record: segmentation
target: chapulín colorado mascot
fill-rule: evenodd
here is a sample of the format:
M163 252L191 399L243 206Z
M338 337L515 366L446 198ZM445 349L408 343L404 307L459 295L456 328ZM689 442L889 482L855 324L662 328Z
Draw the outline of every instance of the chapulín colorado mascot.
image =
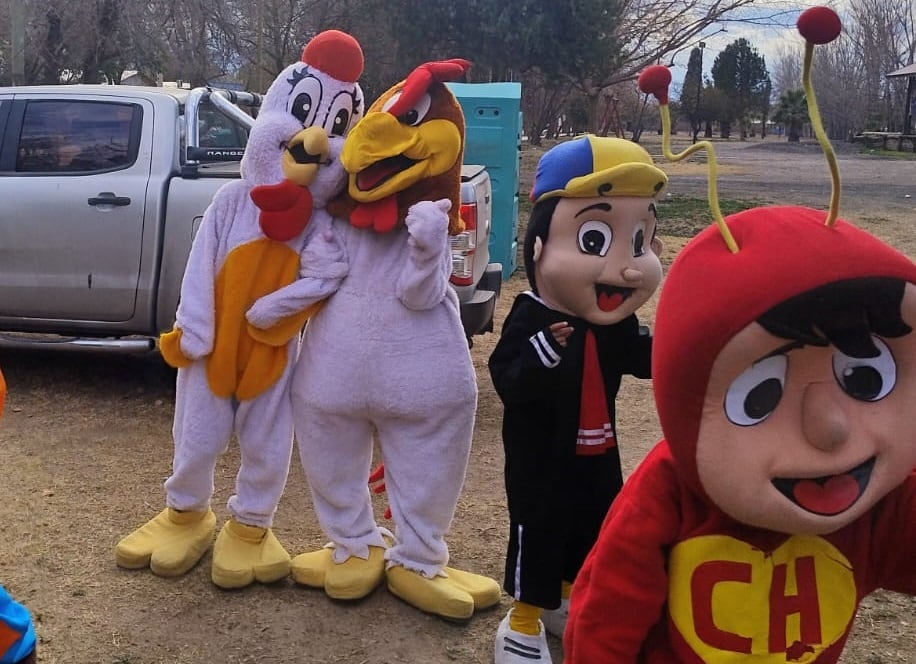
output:
M713 195L709 196L716 223L694 237L676 258L663 285L656 315L652 370L657 407L664 436L623 486L573 589L564 646L567 664L622 663L833 663L839 660L862 598L879 588L916 595L916 433L909 415L916 398L916 266L910 258L838 217L839 181L835 157L820 122L809 75L814 44L828 43L840 33L840 20L830 8L815 7L802 14L797 24L806 41L804 80L812 123L828 158L835 186L828 211L792 206L756 208L722 218ZM671 73L662 67L644 71L639 86L660 98L664 148L669 160L684 156L671 154L667 91Z
M303 323L315 308L287 316L279 314L271 327L251 327L245 314L258 298L290 284L311 270L327 273L326 243L331 221L323 206L344 187L346 176L338 159L345 135L362 113L363 97L356 80L363 70L363 52L354 37L331 29L317 35L304 48L302 60L285 68L270 86L252 131L241 166L242 178L221 188L208 208L190 254L173 331L161 337L163 358L178 369L174 426L173 474L165 481L166 509L116 545L116 562L124 568L149 568L161 576L177 576L189 570L211 546L217 516L210 507L216 462L236 432L242 457L235 490L227 505L230 515L214 544L211 580L226 589L275 581L289 574L289 555L270 529L287 477L294 440L289 385Z

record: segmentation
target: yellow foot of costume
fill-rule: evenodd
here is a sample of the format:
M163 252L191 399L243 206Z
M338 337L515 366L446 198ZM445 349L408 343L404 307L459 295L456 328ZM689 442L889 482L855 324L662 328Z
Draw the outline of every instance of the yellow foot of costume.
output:
M429 578L398 565L390 568L386 572L388 588L395 595L420 610L454 620L464 620L470 618L476 608L484 608L496 604L500 597L500 589L496 582L488 578L449 568L443 570L450 576Z
M149 567L154 574L167 577L179 576L191 569L211 546L215 529L216 518L212 510L180 512L166 507L154 518L118 542L116 546L116 561L119 566L130 569L139 569Z
M363 598L372 592L383 580L385 572L384 548L379 546L369 546L369 558L365 560L352 555L342 563L335 563L333 559L333 549L327 548L298 555L291 562L291 575L297 583L311 587L323 588L329 597L341 600L354 600Z
M452 583L469 594L474 599L474 609L479 610L494 606L500 602L502 590L498 582L488 577L483 576L449 567L445 567L444 571Z
M214 546L211 576L212 582L219 587L226 589L242 588L256 581L263 583L270 583L280 580L290 573L290 556L269 528L245 525L231 518L220 531Z

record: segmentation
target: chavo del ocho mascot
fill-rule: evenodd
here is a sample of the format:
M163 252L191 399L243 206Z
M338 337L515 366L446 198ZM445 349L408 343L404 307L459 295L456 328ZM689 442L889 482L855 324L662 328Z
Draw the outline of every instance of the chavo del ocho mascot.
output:
M820 122L809 75L813 45L829 42L840 33L840 18L829 8L817 7L802 13L797 26L807 41L804 75L812 124L827 154L835 187L828 211L792 206L755 208L722 219L713 195L710 200L717 222L697 235L677 257L662 288L656 316L652 371L657 408L664 437L625 483L574 586L564 644L567 664L622 663L833 663L839 659L862 598L879 588L916 595L916 432L908 416L916 397L916 266L911 259L838 217L839 181L835 158ZM670 155L666 68L649 68L639 80L642 91L655 93L661 104L666 156Z
M460 317L457 296L449 286L451 263L449 233L462 229L458 213L465 124L459 104L444 82L460 77L470 64L460 59L425 63L378 98L348 136L340 159L349 174L348 195L340 207L347 218L334 220L337 266L329 276L340 277L339 289L309 321L291 386L297 441L320 524L331 541L326 547L294 557L290 572L296 583L323 589L332 599L353 600L366 596L385 580L392 593L421 610L450 619L468 619L476 609L497 604L501 595L497 581L448 566L449 554L445 540L464 480L471 445L477 398L476 378ZM382 458L395 533L377 525L368 482L375 435ZM253 308L291 311L311 304L309 280L303 279L288 288L266 297ZM263 317L256 324L273 324L273 317Z
M193 241L173 330L162 336L160 346L164 359L178 369L174 423L174 455L172 473L165 483L166 509L116 544L116 562L124 568L149 568L159 576L179 576L195 565L213 543L216 517L211 507L216 462L236 433L242 457L234 492L227 505L230 516L213 545L211 579L219 587L234 588L275 581L289 575L290 556L270 528L287 479L293 444L293 429L289 385L303 323L315 308L277 317L273 325L262 329L250 326L245 314L256 300L316 270L327 273L326 240L332 223L323 206L343 189L347 177L338 159L345 135L362 114L364 99L356 81L363 71L363 52L354 37L334 29L317 34L303 49L302 60L285 68L270 86L252 130L241 165L241 179L225 185L216 194Z

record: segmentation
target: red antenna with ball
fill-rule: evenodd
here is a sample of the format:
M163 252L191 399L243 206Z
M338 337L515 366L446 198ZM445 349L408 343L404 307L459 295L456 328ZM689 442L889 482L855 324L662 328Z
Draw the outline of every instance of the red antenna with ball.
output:
M797 28L806 42L803 70L803 86L805 91L810 120L816 136L826 156L832 179L832 189L830 205L826 225L833 226L838 216L840 191L840 177L835 153L823 127L811 79L811 69L814 45L826 44L837 38L842 28L840 18L833 9L824 6L808 8L800 16L797 22Z
M797 28L806 41L805 55L803 69L803 81L810 121L827 159L831 175L832 189L829 210L824 224L832 227L838 217L840 192L840 177L835 153L823 127L811 80L811 68L814 45L830 43L841 33L841 21L835 11L828 7L821 6L807 9L800 16L797 22ZM711 211L716 224L730 251L736 254L740 249L724 220L719 205L716 185L717 165L714 147L710 141L701 141L676 154L670 149L671 123L668 102L668 91L671 81L671 74L668 68L660 65L654 65L645 69L638 78L638 86L641 92L657 97L662 123L662 146L665 157L671 161L679 161L701 149L707 150L709 171L708 196Z
M660 65L653 65L644 70L638 78L639 89L646 94L652 94L657 98L662 122L662 145L664 156L670 161L679 161L699 150L707 149L709 174L708 181L708 199L714 220L731 253L737 253L739 248L731 232L726 225L719 206L716 183L717 165L714 147L711 142L704 140L692 145L677 155L671 151L670 143L671 131L671 122L668 104L668 89L671 82L671 73L667 67Z

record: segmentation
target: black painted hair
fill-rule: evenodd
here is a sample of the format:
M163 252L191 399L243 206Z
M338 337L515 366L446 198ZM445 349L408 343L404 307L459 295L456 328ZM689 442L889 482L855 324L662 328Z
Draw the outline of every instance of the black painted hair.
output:
M552 197L536 203L532 209L529 219L523 246L523 258L526 275L532 291L537 292L534 258L534 249L535 239L540 237L543 244L547 242L551 222L560 197Z
M833 345L850 357L862 358L878 356L879 351L871 340L872 334L888 338L901 337L911 332L912 328L904 322L901 316L901 306L905 285L903 280L888 278L863 278L833 282L786 300L767 311L757 320L765 329L776 336L810 345L821 346Z

